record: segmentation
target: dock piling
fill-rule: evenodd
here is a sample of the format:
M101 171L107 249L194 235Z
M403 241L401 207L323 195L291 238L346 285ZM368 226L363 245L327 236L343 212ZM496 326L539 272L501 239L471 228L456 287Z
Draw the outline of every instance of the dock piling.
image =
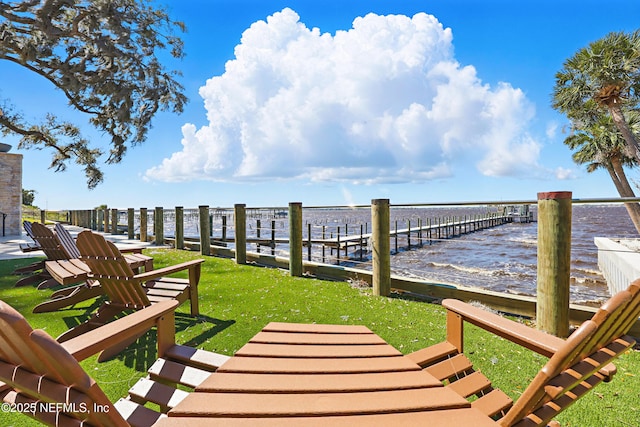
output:
M390 292L391 277L390 270L390 206L389 199L373 199L371 209L372 225L373 271L373 294L377 296L389 296Z
M246 204L234 204L235 246L235 258L237 264L246 264L246 224Z
M538 250L537 287L537 328L551 334L564 338L569 335L569 298L571 255L571 225L572 209L571 192L556 192L538 193Z
M298 202L291 202L289 205L289 223L290 245L290 258L289 267L291 276L302 276L303 271L302 254L302 204Z

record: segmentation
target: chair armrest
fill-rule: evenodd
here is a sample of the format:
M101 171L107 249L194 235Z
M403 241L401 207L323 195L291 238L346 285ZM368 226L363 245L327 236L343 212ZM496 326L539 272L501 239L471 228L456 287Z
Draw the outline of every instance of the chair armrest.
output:
M77 360L80 361L129 338L140 335L159 323L164 316L170 315L170 322L172 327L174 322L173 314L179 303L177 300L167 300L152 305L85 333L60 344Z
M135 275L134 279L140 280L144 282L181 271L196 267L196 265L199 269L199 265L205 260L203 259L198 259L158 269L153 270Z
M462 321L465 321L479 327L492 333L547 357L551 357L565 341L562 339L539 330L534 329L501 316L473 306L458 300L446 299L441 303L448 311L460 317Z
M144 247L123 247L117 246L118 250L122 253L124 254L127 253L131 253L142 254Z

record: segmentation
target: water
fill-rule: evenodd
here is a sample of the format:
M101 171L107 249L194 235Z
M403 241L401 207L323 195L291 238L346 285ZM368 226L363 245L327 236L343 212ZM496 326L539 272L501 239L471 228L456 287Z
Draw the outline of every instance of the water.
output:
M391 258L392 273L413 278L420 278L430 281L525 295L535 295L537 262L537 222L507 224L449 239L429 242L424 238L420 247L417 235L411 237L412 248L408 249L405 236L398 239L398 250ZM623 205L574 205L572 214L571 283L571 303L601 303L609 297L607 286L597 266L597 248L594 243L594 237L638 237ZM304 239L308 238L309 224L312 239L345 234L345 226L349 235L371 232L371 209L305 209L303 213ZM391 230L398 222L398 228L417 227L419 221L436 218L472 216L497 211L495 207L449 207L445 208L391 208ZM311 260L370 269L370 252L349 252L349 260L342 253L339 261L335 251L314 245L311 252ZM260 220L260 238L286 238L288 234L288 220L280 218L271 220L266 213ZM185 211L185 235L197 236L197 219L188 221L189 216ZM288 257L287 244L278 244L274 250L263 246L260 251ZM247 218L247 237L256 237L258 218ZM221 236L221 218L216 215L213 220L213 236ZM227 212L227 237L233 238L232 212ZM247 250L256 251L256 244L249 244ZM171 220L165 217L165 228L170 227ZM395 250L395 240L392 236L391 248ZM307 260L307 248L303 248L304 256ZM165 231L166 235L172 235L171 229Z

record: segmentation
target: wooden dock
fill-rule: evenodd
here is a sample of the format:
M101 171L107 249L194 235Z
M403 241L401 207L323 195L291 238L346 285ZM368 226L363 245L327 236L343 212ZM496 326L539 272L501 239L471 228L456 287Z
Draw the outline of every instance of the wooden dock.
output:
M437 241L448 239L513 222L515 217L507 210L503 213L490 213L483 215L439 218L423 220L418 220L416 225L412 227L411 222L407 221L406 228L398 228L398 220L393 224L390 230L390 237L394 240L393 253L397 253L400 249L400 245L407 248L432 244ZM369 244L372 234L362 232L358 234L343 235L322 239L306 239L304 244L308 247L312 244L317 244L331 248L331 254L336 251L338 260L340 260L340 251L344 253L344 258L349 258L349 250L359 251L361 259ZM402 235L404 242L398 240Z
M415 220L415 225L410 220L402 221L395 221L390 224L391 253L397 253L402 249L409 249L422 246L510 223L517 222L525 222L525 217L516 214L510 209L502 209L497 212L492 212L481 215L475 215L422 219ZM350 227L346 226L334 228L334 233L327 233L324 225L321 231L313 232L311 224L306 224L306 235L303 239L302 243L306 250L306 260L311 261L314 247L316 250L315 257L323 262L327 262L328 258L334 258L337 264L349 260L355 260L364 261L369 255L370 242L372 235L368 224L355 224ZM261 236L261 221L257 219L256 236L245 238L247 244L254 244L258 253L264 248L268 250L274 255L277 245L289 245L289 236L276 237L276 231L272 220L270 236ZM234 237L228 237L226 231L225 220L221 236L211 237L211 245L224 246L235 241ZM199 239L185 238L185 246L190 247L199 247ZM165 238L166 243L173 244L173 238ZM328 247L329 253L325 252Z

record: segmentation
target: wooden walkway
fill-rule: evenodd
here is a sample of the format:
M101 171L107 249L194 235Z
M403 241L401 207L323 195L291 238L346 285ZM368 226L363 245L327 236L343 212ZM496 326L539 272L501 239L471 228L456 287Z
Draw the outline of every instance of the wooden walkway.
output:
M408 228L398 229L396 221L396 227L390 231L390 236L395 237L405 235L409 240L413 234L420 240L435 240L446 239L497 226L513 222L513 217L509 215L490 214L485 216L464 217L430 220L425 224L421 221L413 228L409 222ZM344 248L348 246L360 245L362 240L367 240L371 238L372 233L362 233L343 236L327 239L313 240L312 243L317 243L336 248Z
M513 222L514 216L508 214L491 213L484 215L429 219L425 221L419 220L415 227L409 222L407 228L398 228L398 221L390 231L390 236L395 242L394 249L396 254L401 244L405 247L420 246L441 240L448 239ZM311 232L307 233L307 238L303 239L303 244L310 253L313 245L331 249L331 255L337 252L338 262L342 253L343 259L349 258L349 251L359 252L362 259L362 254L367 251L372 233L363 231L359 233L349 234L326 238L311 237ZM289 244L289 238L255 238L247 237L246 242L252 244L273 248L279 244ZM231 242L235 241L228 238L224 240L212 238L212 244L226 246L225 242ZM399 242L399 237L403 238L403 242Z

